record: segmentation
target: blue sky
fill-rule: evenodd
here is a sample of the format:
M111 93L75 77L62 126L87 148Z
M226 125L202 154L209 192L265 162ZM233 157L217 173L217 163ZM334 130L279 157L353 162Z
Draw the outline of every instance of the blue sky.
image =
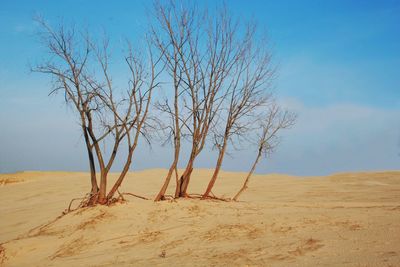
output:
M275 154L261 163L257 172L277 172L301 175L316 175L347 171L399 169L400 159L400 1L226 1L229 8L235 15L245 19L255 18L260 29L266 31L278 74L274 84L277 96L282 104L298 113L299 118L295 128L283 134L282 143ZM117 43L125 37L134 40L140 40L148 19L147 11L152 1L85 1L81 0L61 1L21 1L1 0L0 6L0 114L0 173L22 170L86 170L87 166L81 137L72 112L62 103L62 97L47 97L50 87L49 77L29 72L29 65L38 62L46 56L35 36L37 29L32 19L37 13L43 16L51 23L57 23L61 19L98 30L105 29ZM168 166L172 152L170 148L146 147L141 145L132 168L137 169ZM223 169L244 171L249 167L253 154L251 150L240 151L240 157L227 158ZM212 167L214 154L206 151L198 162L198 167ZM201 5L214 6L215 1L202 1Z

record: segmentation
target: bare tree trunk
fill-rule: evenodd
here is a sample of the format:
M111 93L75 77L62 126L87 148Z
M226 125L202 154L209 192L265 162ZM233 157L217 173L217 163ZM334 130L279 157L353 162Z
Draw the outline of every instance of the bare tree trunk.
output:
M97 203L104 204L107 202L106 196L107 178L108 171L106 170L101 150L99 143L93 131L93 127L92 118L91 114L88 112L86 112L86 116L88 121L88 124L86 128L89 135L92 140L95 150L99 165L100 169L100 187L98 192L98 196Z
M104 170L101 171L100 180L100 186L99 190L98 201L96 201L100 204L106 204L107 202L106 194L107 180L107 176L104 172Z
M181 191L180 197L186 197L187 195L187 191L191 176L193 169L193 165L194 161L192 161L188 170L185 176L183 176Z
M179 160L180 148L180 142L181 128L179 118L179 108L178 104L179 96L179 91L180 77L178 78L177 74L176 63L173 70L174 84L174 113L172 114L174 121L174 156L174 160L170 167L164 183L160 191L156 197L154 201L164 200L164 197L172 176L174 170L177 177L177 165ZM177 185L176 190L178 190L178 177L177 180Z
M176 189L175 194L176 194L179 184L179 176L177 168L177 166L175 166L175 171L174 169L175 174L176 184Z
M90 142L90 139L88 133L86 129L84 114L82 111L81 116L82 130L84 134L85 142L87 150L89 161L90 172L91 178L91 190L90 194L89 205L92 205L96 203L98 194L99 187L98 186L96 176L96 171L95 166L94 157L92 149Z
M217 178L222 165L223 160L225 153L227 142L227 138L225 138L223 144L223 145L219 153L216 166L212 177L209 183L205 192L202 197L202 199L206 199L209 195L214 185Z
M177 198L180 196L181 188L181 184L182 180L178 177L180 176L178 175L176 170L175 169L176 182L176 186L175 193L174 197Z
M179 179L178 182L175 194L175 198L184 197L185 197L184 190L184 188L187 184L186 180L189 175L189 165L187 165L184 172Z
M196 152L193 148L188 162L184 172L180 178L179 181L178 187L176 191L175 196L176 198L181 197L186 197L187 195L187 190L190 180L191 174L193 170L194 161L196 156Z
M91 176L91 191L90 196L89 205L92 205L96 203L98 195L98 192L99 188L97 183L95 166L93 153L89 146L87 146L88 155L89 159L89 163Z
M127 160L125 163L124 167L119 177L115 183L112 188L109 192L106 199L107 201L111 199L122 183L126 175L129 170L131 164L133 152L136 149L134 148L130 148L128 155Z
M175 161L174 162L169 169L168 173L166 177L163 185L161 189L155 198L154 201L158 201L166 199L164 197L167 189L170 182L170 180L175 169L176 168Z
M174 171L177 175L177 165L179 158L180 145L180 141L177 140L176 143L175 149L175 153L174 160L169 170L164 182L163 186L160 191L156 197L154 201L158 201L163 200L171 178Z
M242 187L234 197L233 200L236 201L237 201L240 195L247 189L250 178L254 172L257 165L261 157L262 153L262 148L260 148L255 161L254 162L250 171L248 174Z

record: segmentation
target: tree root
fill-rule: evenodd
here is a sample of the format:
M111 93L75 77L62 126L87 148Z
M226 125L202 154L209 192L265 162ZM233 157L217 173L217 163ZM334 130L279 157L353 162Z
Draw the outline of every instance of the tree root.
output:
M83 208L98 205L96 204L100 204L96 202L93 203L93 198L97 197L99 193L92 195L91 193L87 193L84 197L77 198L73 198L70 202L68 208L63 211L63 215L72 212L81 208ZM116 203L123 203L127 201L124 197L124 195L128 195L136 197L145 200L149 200L149 198L128 192L124 192L122 193L117 190L119 196L115 198L108 199L104 205L109 206ZM73 208L72 209L72 204L79 200L81 200L80 201L77 207Z
M91 193L87 193L84 197L79 198L75 198L70 201L68 208L63 211L62 215L64 215L79 209L97 205L98 203L93 203L93 198L97 197L99 193L92 195ZM147 200L151 200L148 198L143 196L128 192L121 192L117 190L119 196L107 200L107 201L104 205L108 206L112 205L116 203L124 203L127 201L123 196L132 196L140 199ZM210 195L206 196L202 194L195 194L197 193L189 194L185 194L185 198L197 199L206 200L214 200L227 202L234 201L233 199L220 197L215 196L213 192L210 192ZM161 201L166 201L166 200L175 202L177 198L172 195L164 195ZM80 200L80 201L77 207L73 208L72 207L73 202Z
M213 196L206 196L208 197L204 197L200 198L203 200L207 200L208 199L222 201L226 202L230 202L233 201L229 198L224 198Z
M172 195L164 195L163 198L163 200L174 201L175 201L175 197Z
M154 200L154 202L167 201L173 201L177 202L175 200L176 198L172 195L168 195L167 194L163 195L159 200Z
M64 215L71 212L81 208L92 206L94 206L93 202L92 200L99 195L97 194L99 193L94 194L88 193L83 197L79 198L75 198L71 200L67 209L63 211L63 213ZM76 208L72 209L71 208L73 202L78 201L76 200L81 200L79 204Z
M121 196L126 195L135 196L133 197L139 198L145 200L150 200L150 199L139 195L127 192L123 192L125 193L120 193Z
M52 220L44 224L42 224L33 228L28 231L28 233L18 237L14 240L20 240L18 239L29 237L41 235L45 230L46 228L54 223L66 215L65 210L63 213ZM36 233L34 232L37 231Z
M196 199L205 200L214 200L228 202L232 201L232 199L231 198L227 198L219 197L215 196L211 191L210 193L211 195L205 197L203 194L191 193L193 194L187 194L183 197L175 197L172 195L165 195L158 201L171 201L176 202L177 199L182 198Z
M202 194L187 194L186 196L187 198L198 199L204 200L208 199L222 201L226 202L230 202L232 200L229 198L224 198L215 196L212 192L210 193L213 195L205 196Z

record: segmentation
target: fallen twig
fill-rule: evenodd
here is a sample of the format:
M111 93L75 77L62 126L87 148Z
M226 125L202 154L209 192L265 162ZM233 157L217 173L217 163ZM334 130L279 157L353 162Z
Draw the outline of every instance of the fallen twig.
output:
M196 193L192 194L187 194L186 196L187 198L198 199L204 200L207 199L217 200L226 202L230 202L232 200L229 198L225 198L217 197L213 194L212 196L203 197L205 196L201 194L197 194Z
M125 193L120 193L121 196L126 195L134 196L135 197L146 200L150 200L150 199L139 195L127 192L123 192Z

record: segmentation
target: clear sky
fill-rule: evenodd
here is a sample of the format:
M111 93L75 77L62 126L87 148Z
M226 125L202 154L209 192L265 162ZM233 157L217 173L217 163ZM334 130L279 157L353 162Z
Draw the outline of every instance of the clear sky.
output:
M283 134L282 142L276 153L262 162L257 169L259 173L276 172L300 175L316 175L347 171L399 169L400 159L400 1L316 1L254 1L226 0L228 7L235 15L245 19L254 18L260 27L268 32L269 44L279 73L274 83L279 102L298 113L299 118L295 127ZM38 29L32 18L38 13L51 23L57 23L61 19L98 30L104 28L115 41L126 37L133 40L140 39L148 19L146 10L151 6L151 1L104 1L96 0L44 1L0 0L0 172L10 172L22 170L87 170L87 162L82 139L73 113L64 105L62 96L47 97L51 85L49 77L29 72L29 65L38 62L46 56L35 35ZM171 159L172 149L155 145L152 150L142 145L136 153L132 169L167 167ZM246 171L254 157L254 151L244 150L227 158L223 169ZM205 151L197 163L197 167L213 167L215 154ZM214 5L214 1L201 1L201 5Z

